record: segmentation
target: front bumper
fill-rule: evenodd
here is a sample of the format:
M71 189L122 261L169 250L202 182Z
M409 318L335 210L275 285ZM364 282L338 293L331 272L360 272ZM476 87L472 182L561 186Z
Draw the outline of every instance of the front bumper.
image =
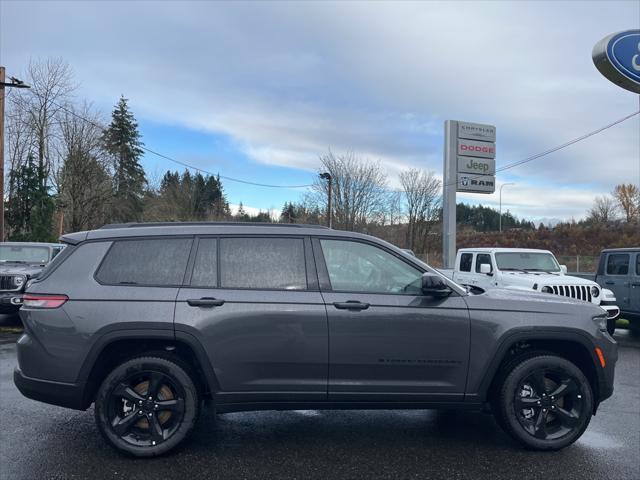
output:
M23 300L23 292L19 291L11 291L7 292L0 292L0 309L13 309L17 310L21 307Z

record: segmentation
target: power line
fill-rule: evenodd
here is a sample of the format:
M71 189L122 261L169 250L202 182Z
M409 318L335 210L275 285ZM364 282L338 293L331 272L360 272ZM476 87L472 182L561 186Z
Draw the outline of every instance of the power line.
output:
M161 153L142 145L141 148L146 152L199 172L215 176L230 181L254 186L270 188L285 188L289 189L298 188L305 188L313 186L313 184L297 185L278 185L255 182L250 181L227 176L216 173L203 169ZM106 132L106 127L82 116L70 109L51 100L51 103L66 112Z
M596 135L633 117L640 114L640 109L588 133L572 139L564 143L541 152L508 164L496 169L496 173L508 170L556 152L590 137ZM145 151L156 156L206 174L213 175L229 181L255 186L269 188L285 188L289 189L298 188L306 188L314 186L314 184L294 185L278 185L255 182L250 181L227 176L212 172L195 166L156 151L145 146L140 147ZM98 124L57 103L52 101L51 103L66 112L82 120L91 124L104 131L107 128ZM391 193L404 193L405 189L391 189L381 188ZM456 185L457 181L442 185L443 188L449 186ZM473 179L483 177L483 175L468 176Z

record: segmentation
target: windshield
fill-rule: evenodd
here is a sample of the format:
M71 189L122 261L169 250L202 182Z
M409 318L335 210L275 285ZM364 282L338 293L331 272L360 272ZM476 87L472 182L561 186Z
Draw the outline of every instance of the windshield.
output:
M47 264L49 258L49 248L38 246L4 245L0 245L0 262L13 263Z
M507 271L511 270L518 271L532 271L555 272L560 272L560 268L554 256L549 253L506 252L508 253L496 253L495 256L497 266L499 270Z

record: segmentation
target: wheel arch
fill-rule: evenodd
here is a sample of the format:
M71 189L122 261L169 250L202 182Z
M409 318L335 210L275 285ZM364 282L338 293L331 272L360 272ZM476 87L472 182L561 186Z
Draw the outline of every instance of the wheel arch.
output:
M486 401L491 401L497 389L505 371L512 363L517 361L522 357L537 351L553 354L571 361L582 371L589 381L594 397L594 414L598 405L600 396L600 380L596 365L597 360L595 356L594 345L582 334L570 332L534 332L519 332L508 337L500 344L480 385L479 396Z
M203 396L212 397L214 392L218 391L218 384L213 370L202 346L195 337L187 333L164 330L128 330L111 332L103 337L94 345L82 367L79 376L79 381L84 385L83 392L83 408L87 408L94 400L98 389L103 380L114 367L130 358L145 354L158 353L167 358L174 357L181 362L187 364L200 386Z

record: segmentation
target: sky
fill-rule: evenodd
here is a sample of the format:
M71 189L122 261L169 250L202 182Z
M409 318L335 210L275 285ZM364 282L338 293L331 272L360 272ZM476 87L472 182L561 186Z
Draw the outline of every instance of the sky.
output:
M147 147L210 172L260 183L306 186L318 175L320 154L352 151L365 160L380 163L392 188L399 188L398 173L412 167L431 170L441 177L444 121L448 119L494 124L497 130L497 167L528 157L596 129L640 109L639 96L613 85L596 70L590 57L594 43L613 32L640 27L640 1L354 2L234 2L108 1L74 2L0 0L0 62L10 75L21 77L30 59L61 57L69 63L80 86L75 96L91 101L107 117L121 94L128 98ZM535 221L584 218L596 195L608 194L617 183L640 183L640 115L549 156L498 174L497 185L514 182L503 189L503 209ZM301 199L305 188L264 188L222 180L230 203L256 209L279 210L285 201ZM142 162L150 178L159 179L165 171L185 168L147 153ZM498 207L499 194L458 194L458 201Z

